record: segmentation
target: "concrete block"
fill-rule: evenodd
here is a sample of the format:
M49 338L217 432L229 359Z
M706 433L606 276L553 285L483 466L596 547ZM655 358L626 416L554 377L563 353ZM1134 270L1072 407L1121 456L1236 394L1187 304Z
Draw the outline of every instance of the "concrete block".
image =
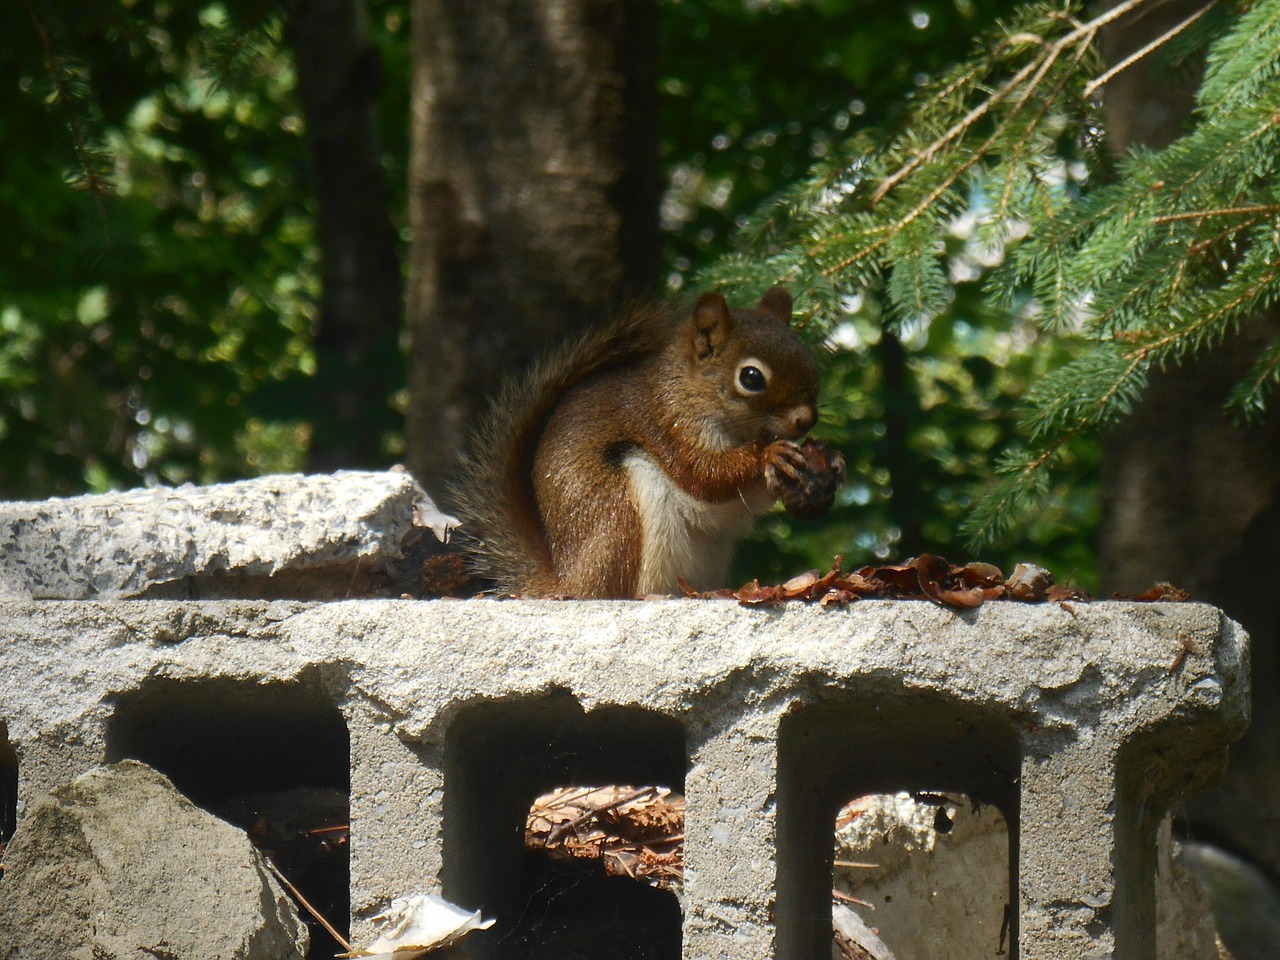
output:
M362 595L397 578L397 563L429 527L442 537L452 519L441 515L408 473L345 473L312 476L286 475L201 487L158 488L28 503L0 503L0 598L83 599L229 597L320 597Z
M813 960L830 952L832 839L835 811L852 796L903 789L955 791L997 807L1015 834L1010 890L1016 948L1034 960L1154 957L1155 830L1168 805L1212 778L1247 719L1247 641L1236 624L1199 604L992 604L960 613L921 602L861 602L839 610L802 605L753 610L723 601L587 602L519 601L23 601L0 602L0 723L18 760L20 796L29 804L44 785L68 781L92 764L135 756L168 774L184 791L259 750L261 771L284 765L350 771L354 933L395 895L432 891L499 920L470 945L476 957L505 957L521 891L523 819L532 800L551 785L649 782L684 790L686 802L685 960Z

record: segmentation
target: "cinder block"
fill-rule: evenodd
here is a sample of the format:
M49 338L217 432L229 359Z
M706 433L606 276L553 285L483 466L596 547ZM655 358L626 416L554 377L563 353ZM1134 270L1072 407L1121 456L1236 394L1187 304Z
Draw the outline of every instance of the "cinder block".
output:
M799 960L829 956L831 830L836 807L855 793L904 788L960 791L998 805L1015 836L1011 886L1020 955L1030 958L1153 957L1155 825L1172 801L1212 779L1247 717L1247 643L1239 628L1213 608L1194 604L992 604L961 614L920 602L861 602L839 610L802 606L750 610L729 602L347 601L326 603L144 601L16 601L0 604L0 719L18 759L22 798L132 751L170 757L210 740L209 729L256 730L319 763L350 750L353 909L357 928L392 896L430 890L500 918L498 928L475 938L476 955L499 957L503 924L512 922L523 818L534 795L563 783L659 783L687 794L684 957Z
M1156 827L1169 805L1212 780L1248 719L1248 638L1217 610L1197 604L992 604L960 613L921 602L860 602L839 610L797 605L751 610L726 601L601 602L338 600L371 583L391 592L424 528L443 523L412 479L396 473L294 477L0 507L0 794L10 791L15 757L22 803L100 763L130 756L215 779L251 759L267 780L304 770L350 790L353 934L394 896L433 891L500 921L469 944L477 958L502 958L519 909L523 822L532 799L551 786L631 783L669 786L686 794L683 954L686 960L823 960L830 955L832 834L835 811L853 795L908 789L958 792L997 806L1010 830L1011 955L1040 960L1153 959Z

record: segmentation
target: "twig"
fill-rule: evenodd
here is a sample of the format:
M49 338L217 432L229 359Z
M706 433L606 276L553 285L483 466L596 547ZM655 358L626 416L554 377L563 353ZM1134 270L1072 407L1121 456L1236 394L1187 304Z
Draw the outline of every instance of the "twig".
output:
M1116 76L1150 54L1188 28L1215 6L1218 0L1211 0L1207 4L1175 26L1130 55L1085 85L1082 96L1087 99L1099 88L1103 86Z
M867 862L840 860L835 860L832 866L842 868L866 868L871 869L878 868L879 864Z
M682 832L663 837L647 839L644 842L644 846L650 848L671 843L676 843L683 842L686 835Z
M307 831L308 835L314 836L322 834L333 833L350 832L350 824L340 824L332 826L316 828Z
M347 953L352 952L352 946L303 896L297 889L279 870L270 859L264 853L264 860L268 868L298 902L334 939L343 949Z
M874 910L875 908L874 904L857 898L835 889L832 889L832 898L845 902L853 903Z
M1151 224L1161 224L1177 221L1212 217L1257 214L1267 214L1280 213L1280 204L1266 204L1240 207L1187 212L1164 215L1152 218Z
M594 808L569 821L559 824L549 832L545 844L549 846L561 838L564 834L582 824L588 822L601 814L618 808L636 800L657 795L657 787L646 787L606 804Z
M543 809L550 810L560 809L586 797L590 795L596 788L589 787L585 788L579 788L577 792L570 792L564 793L554 798L554 800L543 805Z
M611 857L626 874L632 879L636 879L636 874L620 855L620 851L615 850L604 851L606 855Z

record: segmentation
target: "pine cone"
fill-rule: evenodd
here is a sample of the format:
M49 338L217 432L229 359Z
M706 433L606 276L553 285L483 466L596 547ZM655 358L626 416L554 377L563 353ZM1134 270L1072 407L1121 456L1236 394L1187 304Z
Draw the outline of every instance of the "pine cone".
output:
M782 502L789 515L798 519L815 519L826 515L833 505L836 491L843 481L845 465L843 457L838 451L830 450L821 441L807 440L801 445L778 445L771 452L765 468L766 483L770 492Z

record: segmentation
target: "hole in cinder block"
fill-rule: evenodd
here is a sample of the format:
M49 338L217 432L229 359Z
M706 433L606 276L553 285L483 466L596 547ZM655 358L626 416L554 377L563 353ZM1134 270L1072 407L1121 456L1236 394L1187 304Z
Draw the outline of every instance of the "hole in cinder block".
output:
M468 938L471 956L488 960L613 960L677 960L681 953L680 907L673 893L622 875L609 875L602 863L526 848L526 827L539 799L558 788L629 784L660 787L682 794L686 762L683 726L672 718L636 708L602 707L588 713L569 695L553 695L535 700L478 704L461 711L450 727L445 742L444 896L497 921L492 929Z
M1016 926L1011 908L1007 926L1005 904L1014 904L1020 749L1013 729L964 704L903 694L867 702L829 701L797 709L782 720L779 737L778 848L778 955L801 960L842 956L833 940L833 915L857 928L846 912L850 907L868 928L882 928L886 946L901 958L915 955L909 946L891 943L896 917L913 926L913 939L937 947L936 939L920 939L931 914L938 916L943 887L901 871L924 872L919 848L914 854L896 846L955 846L952 835L991 834L985 842L996 850L995 898L1003 897L989 916L965 918L969 925L982 925L981 953L948 952L947 956L1016 958ZM873 842L858 844L856 854L842 837L862 817ZM844 900L848 896L872 901L875 911ZM965 882L963 866L952 864L959 885ZM880 846L877 856L863 854L877 842ZM842 864L876 863L875 868ZM883 872L869 883L873 871Z
M899 958L935 956L940 938L945 937L946 956L952 960L996 960L1009 954L1009 833L1003 816L995 806L979 803L959 792L903 791L893 794L869 794L852 800L839 809L834 823L835 839L832 884L835 936L838 953L841 939L868 949L867 930Z
M253 841L318 910L346 937L349 924L349 875L346 827L349 819L349 737L344 719L326 694L301 684L256 684L221 681L156 681L119 698L107 729L107 756L110 762L132 757L164 773L189 800L247 831ZM300 912L311 928L311 958L330 958L341 948L304 910Z
M7 725L0 720L0 877L3 877L3 854L4 848L16 828L18 795L18 761L15 747L9 739Z

